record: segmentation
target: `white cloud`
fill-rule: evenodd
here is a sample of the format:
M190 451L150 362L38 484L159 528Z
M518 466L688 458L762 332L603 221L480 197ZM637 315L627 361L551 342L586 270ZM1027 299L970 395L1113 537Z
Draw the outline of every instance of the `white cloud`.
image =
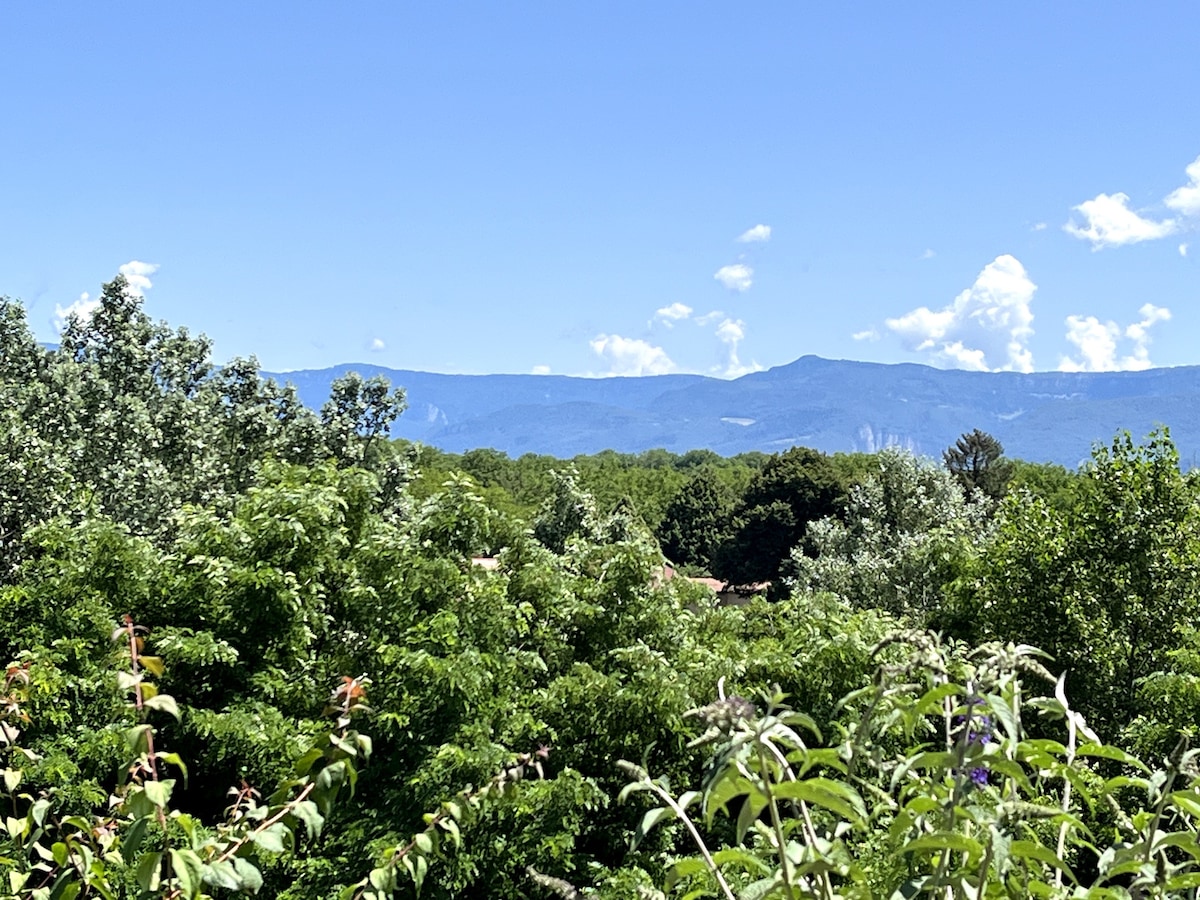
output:
M1081 358L1077 360L1063 356L1059 366L1059 371L1106 371L1118 368L1115 359L1120 328L1113 322L1103 323L1093 316L1084 317L1073 315L1066 318L1067 331L1066 338L1078 348Z
M876 341L880 339L880 334L876 328L873 327L851 334L852 339L856 341Z
M1188 253L1189 246L1187 242L1179 244L1178 251L1181 257L1186 257Z
M77 318L82 322L86 322L100 305L100 297L92 299L87 292L83 292L78 300L66 307L56 304L53 325L57 333L62 334L71 318Z
M675 302L667 306L656 310L653 321L658 321L669 328L673 327L675 322L685 320L691 316L693 309L685 304L679 302Z
M1067 316L1067 339L1078 348L1078 358L1062 357L1059 367L1060 371L1126 371L1147 369L1152 366L1148 351L1150 340L1149 329L1157 323L1171 319L1170 309L1146 303L1139 310L1142 319L1123 328L1113 321L1102 322L1094 316ZM1118 342L1123 339L1133 344L1127 356L1118 358Z
M735 345L745 338L745 324L743 320L735 320L727 318L718 326L715 332L717 338L724 343Z
M142 296L144 292L153 286L149 276L153 274L161 267L157 264L153 264L133 260L120 266L118 270L120 274L125 276L131 292L138 296Z
M1038 232L1046 230L1048 228L1048 224L1045 222L1038 222L1033 225L1031 231Z
M758 224L742 233L735 241L745 243L768 242L771 236L772 230L769 225L762 224Z
M76 318L85 323L99 307L101 302L100 297L92 298L85 292L80 295L79 299L66 307L56 304L52 325L60 335L72 317ZM159 265L133 260L119 266L118 273L126 278L129 292L140 297L144 295L144 291L153 287L149 277L159 269Z
M972 286L958 294L951 304L935 311L923 306L900 317L886 320L887 328L899 335L906 348L919 352L930 352L935 360L954 367L980 370L1029 372L1033 370L1032 354L1025 344L1033 333L1031 304L1036 288L1022 265L1014 256L1000 255L982 270Z
M371 352L378 352L383 351L386 347L385 342L379 338L375 338L370 342L370 346L369 348Z
M1070 221L1064 226L1064 230L1076 237L1090 241L1094 251L1109 246L1119 246L1161 238L1174 232L1177 226L1176 220L1155 221L1140 215L1128 207L1129 196L1119 192L1111 195L1102 194L1073 208L1083 216L1084 222L1082 226Z
M762 367L755 363L743 364L740 360L738 353L738 348L745 335L745 321L726 318L718 326L715 331L715 335L721 343L725 344L727 348L727 357L721 372L725 377L734 378L752 372L759 371Z
M589 342L592 351L608 363L610 375L632 376L665 374L676 370L675 364L661 347L654 346L643 340L627 338L617 335L601 334Z
M530 374L537 375L547 375L551 374L551 367L548 365L535 365Z
M1164 201L1167 206L1186 216L1200 216L1200 156L1195 161L1186 167L1185 171L1189 179L1189 183L1177 189L1167 196Z
M724 317L724 312L719 310L714 310L701 316L697 317L693 320L698 326L704 327Z
M934 258L936 255L935 251L929 248L927 248L921 255L919 258L922 260L926 260Z
M752 286L753 280L753 269L741 263L721 267L713 276L726 288L740 292L744 292Z

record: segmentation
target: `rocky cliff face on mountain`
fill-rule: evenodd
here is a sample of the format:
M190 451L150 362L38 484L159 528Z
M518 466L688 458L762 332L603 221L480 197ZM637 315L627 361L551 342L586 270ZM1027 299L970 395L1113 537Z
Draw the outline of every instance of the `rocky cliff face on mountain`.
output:
M409 405L392 434L455 452L489 446L516 456L530 451L563 457L609 449L630 453L660 447L676 452L705 447L726 455L753 450L773 452L798 444L826 451L869 451L893 444L935 457L962 433L978 427L1001 439L1009 456L1074 466L1087 457L1094 442L1108 442L1121 429L1140 437L1161 423L1169 426L1186 467L1200 461L1200 366L1103 373L978 373L908 364L884 365L805 356L790 364L728 380L692 375L596 379L561 376L507 375L446 375L353 365L273 375L296 385L305 402L319 408L333 379L347 371L383 375L407 390Z

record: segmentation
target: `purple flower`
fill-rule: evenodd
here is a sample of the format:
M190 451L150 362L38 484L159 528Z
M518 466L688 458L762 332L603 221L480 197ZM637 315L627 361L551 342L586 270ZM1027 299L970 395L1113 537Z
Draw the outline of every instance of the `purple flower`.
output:
M979 787L986 786L989 782L989 769L985 766L981 766L970 769L969 776L972 783Z
M992 739L993 727L991 717L985 715L972 722L973 729L967 732L967 739L970 744L987 745Z

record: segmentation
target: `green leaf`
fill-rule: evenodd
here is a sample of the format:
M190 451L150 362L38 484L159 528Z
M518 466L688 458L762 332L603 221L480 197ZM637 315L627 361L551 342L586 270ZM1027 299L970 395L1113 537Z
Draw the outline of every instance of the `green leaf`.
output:
M394 866L386 866L372 870L368 877L368 883L382 894L389 896L396 891L397 885L395 870Z
M1120 762L1138 769L1149 774L1149 768L1137 758L1128 753L1110 745L1091 743L1085 743L1077 749L1076 755L1082 757L1097 757Z
M679 882L695 875L709 871L707 864L700 858L686 858L676 862L667 870L665 887L668 892Z
M665 818L673 817L674 813L669 807L658 807L647 811L635 831L630 842L630 851L636 850L652 829Z
M141 724L128 729L124 733L124 738L129 754L136 758L148 752L149 738L152 731L151 726L145 724Z
M777 873L776 875L753 882L742 889L738 896L738 900L761 900L771 894L775 888L782 884L781 874Z
M33 803L31 810L31 814L36 825L43 826L47 815L51 807L50 801L42 797Z
M203 874L204 864L196 853L190 850L177 850L173 848L169 850L173 873L178 880L180 889L185 897L192 898L198 897L203 883Z
M858 793L851 788L839 782L818 777L802 781L788 782L774 786L773 791L778 799L802 801L823 807L835 813L851 824L861 824L867 817L865 805Z
M202 872L202 878L205 885L216 888L236 891L240 889L241 883L233 865L229 860L212 862L205 866Z
M159 694L146 700L144 704L144 708L168 713L177 720L180 720L180 712L176 701L172 696L165 694Z
M900 853L911 853L932 851L965 853L972 858L982 857L983 847L978 841L955 832L938 831L915 839L902 847Z
M294 767L295 773L299 776L304 776L309 773L314 763L323 758L324 754L319 748L313 747L304 753L296 762Z
M146 798L156 807L163 809L167 807L173 790L174 780L167 779L162 781L147 781L142 786Z
M148 893L156 892L160 884L162 854L158 852L150 852L140 856L136 869L136 880L143 892Z
M181 772L183 776L185 787L187 783L188 772L187 767L178 753L173 752L157 753L158 760L166 762L178 768Z
M235 857L232 861L241 884L241 890L255 894L263 887L263 879L261 873L250 861L240 857Z
M1012 840L1009 850L1010 856L1015 858L1032 859L1053 867L1062 871L1074 882L1079 883L1071 868L1053 852L1039 843L1026 840Z
M251 839L254 844L267 852L276 853L285 853L285 841L291 837L290 833L282 822L277 822L265 830L253 833Z
M1196 872L1191 872L1168 878L1163 888L1169 892L1183 890L1200 887L1200 873Z
M293 807L292 812L296 819L304 824L308 838L314 839L320 836L324 822L324 818L320 813L315 803L309 800L302 800Z
M1193 818L1200 818L1200 798L1194 790L1189 790L1185 791L1178 791L1171 794L1170 799L1176 807L1185 812Z
M136 818L122 833L120 845L120 852L126 864L131 864L140 847L145 836L150 819L146 817Z

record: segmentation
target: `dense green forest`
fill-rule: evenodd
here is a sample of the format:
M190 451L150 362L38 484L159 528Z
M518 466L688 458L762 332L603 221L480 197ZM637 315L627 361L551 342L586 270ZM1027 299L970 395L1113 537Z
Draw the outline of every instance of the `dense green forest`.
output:
M1008 460L992 437L971 429L936 462L901 451L827 456L805 448L725 459L708 452L513 459L486 448L456 456L387 439L404 394L381 381L345 376L319 412L303 408L291 389L260 378L253 359L214 365L207 340L150 320L119 278L87 321L72 320L55 349L36 343L19 302L0 299L0 640L7 667L0 721L5 827L0 836L0 890L21 897L413 897L781 898L1192 897L1200 893L1200 776L1191 744L1200 707L1200 482L1184 471L1165 429L1138 441L1119 434L1078 471ZM745 603L729 605L679 570L744 587Z

